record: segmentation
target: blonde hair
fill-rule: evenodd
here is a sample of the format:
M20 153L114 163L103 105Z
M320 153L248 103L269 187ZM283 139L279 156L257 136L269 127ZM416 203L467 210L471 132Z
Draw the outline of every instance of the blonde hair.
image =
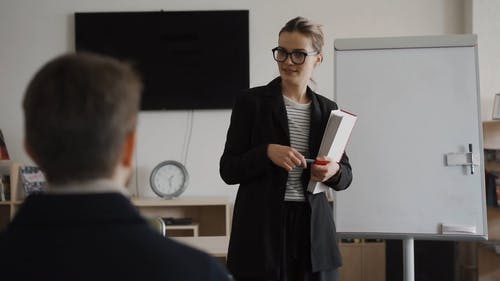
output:
M280 30L279 35L284 32L298 32L304 35L309 37L312 41L312 46L317 53L322 53L322 49L324 44L324 35L322 30L321 25L315 23L303 17L296 17L287 22L284 27Z

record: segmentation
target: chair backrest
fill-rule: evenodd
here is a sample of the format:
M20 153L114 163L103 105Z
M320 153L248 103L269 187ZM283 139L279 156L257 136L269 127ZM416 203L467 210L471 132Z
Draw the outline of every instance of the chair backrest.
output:
M151 217L153 218L148 218L148 221L151 226L161 234L161 235L166 236L166 225L162 218L160 217Z

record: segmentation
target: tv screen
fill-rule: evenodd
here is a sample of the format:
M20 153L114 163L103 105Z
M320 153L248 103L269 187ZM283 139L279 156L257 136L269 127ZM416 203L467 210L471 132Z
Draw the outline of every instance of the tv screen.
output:
M144 86L141 106L142 110L230 109L237 95L249 87L249 36L248 11L234 10L230 11L123 12L75 13L75 43L76 51L86 51L108 55L131 63L142 75Z

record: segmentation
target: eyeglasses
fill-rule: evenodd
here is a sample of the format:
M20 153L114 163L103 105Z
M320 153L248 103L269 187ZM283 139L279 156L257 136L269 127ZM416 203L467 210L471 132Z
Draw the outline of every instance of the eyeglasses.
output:
M278 47L276 47L272 49L273 55L274 60L278 62L283 62L287 60L289 55L290 56L292 63L296 65L300 65L304 63L307 56L311 55L315 55L319 53L316 51L309 52L301 51L297 51L287 52L284 48Z

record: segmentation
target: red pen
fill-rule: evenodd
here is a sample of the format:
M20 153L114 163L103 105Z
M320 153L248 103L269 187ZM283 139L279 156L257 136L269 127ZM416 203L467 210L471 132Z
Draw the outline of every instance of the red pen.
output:
M306 159L308 158L305 159L307 164L325 165L326 165L331 161L326 160L322 160L310 159Z

